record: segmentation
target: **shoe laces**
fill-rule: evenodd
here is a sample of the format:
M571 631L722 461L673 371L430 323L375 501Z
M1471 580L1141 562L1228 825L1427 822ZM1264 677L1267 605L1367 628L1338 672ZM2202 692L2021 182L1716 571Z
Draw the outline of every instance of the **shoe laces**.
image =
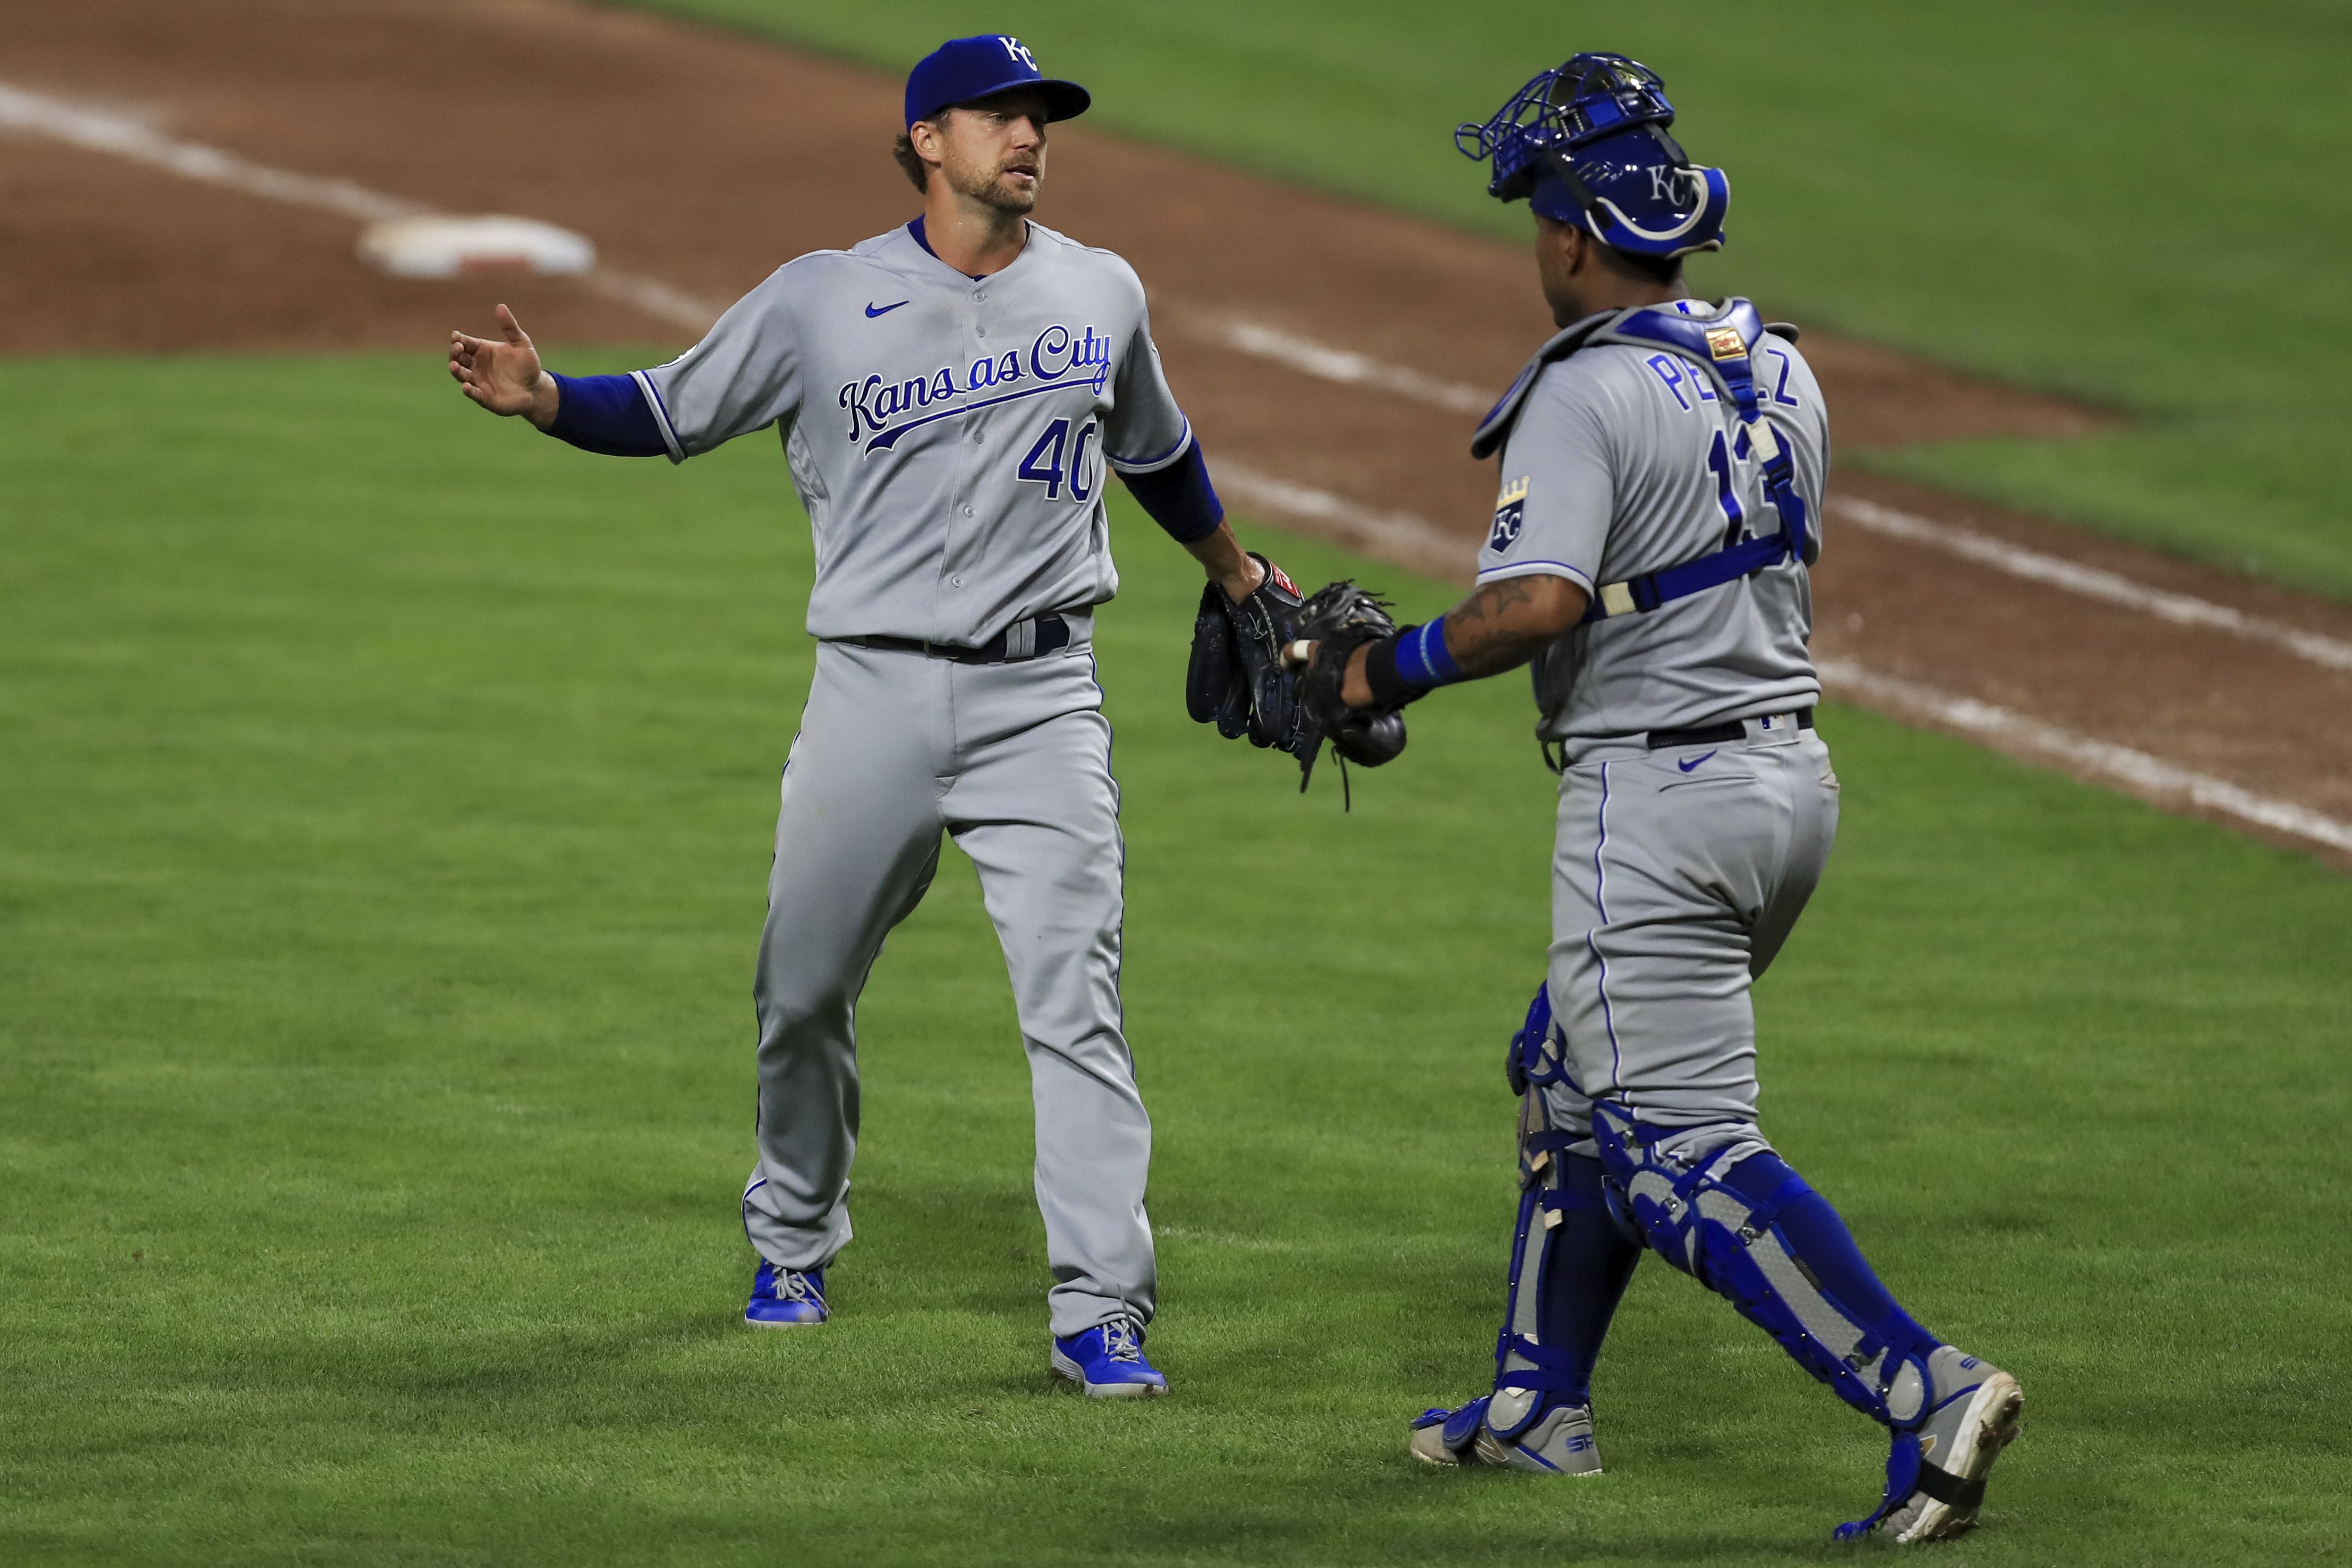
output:
M1107 1359L1122 1362L1138 1362L1141 1361L1140 1345L1140 1330L1129 1318L1117 1317L1102 1324L1104 1354Z
M788 1301L814 1302L820 1300L807 1274L802 1271L778 1268L773 1272L776 1299Z

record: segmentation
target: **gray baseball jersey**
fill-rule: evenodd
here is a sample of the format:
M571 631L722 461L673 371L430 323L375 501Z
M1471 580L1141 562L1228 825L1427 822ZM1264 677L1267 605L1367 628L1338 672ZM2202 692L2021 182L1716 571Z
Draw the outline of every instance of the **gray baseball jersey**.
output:
M1709 554L1743 534L1772 533L1779 526L1764 497L1760 467L1740 434L1739 418L1696 365L1665 351L1608 344L1580 350L1540 370L1503 448L1496 516L1477 561L1481 583L1526 575L1565 575L1587 590ZM1807 571L1786 562L1743 580L1571 631L1545 650L1532 666L1544 737L1569 745L1777 713L1812 704L1820 689L1808 651L1811 610ZM1827 419L1816 380L1792 342L1767 335L1755 349L1759 404L1790 451L1816 537L1828 457Z
M1191 444L1190 427L1166 383L1150 331L1143 287L1124 260L1032 223L1024 250L1005 269L978 280L952 269L902 227L844 251L814 252L784 265L729 310L698 346L669 364L636 372L674 462L772 424L780 425L793 480L812 522L817 564L806 629L823 640L877 634L977 646L1020 620L1108 601L1117 591L1103 498L1106 464L1125 474L1150 473L1180 460Z

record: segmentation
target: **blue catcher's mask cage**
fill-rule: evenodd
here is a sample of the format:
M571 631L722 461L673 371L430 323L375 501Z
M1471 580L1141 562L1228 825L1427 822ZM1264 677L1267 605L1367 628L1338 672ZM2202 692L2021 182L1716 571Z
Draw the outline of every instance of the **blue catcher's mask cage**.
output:
M1505 202L1528 199L1534 211L1555 221L1576 225L1613 248L1663 258L1721 247L1728 183L1721 170L1693 164L1668 130L1675 114L1656 72L1622 54L1584 53L1530 79L1486 123L1465 123L1454 132L1457 149L1475 161L1493 160L1489 193Z

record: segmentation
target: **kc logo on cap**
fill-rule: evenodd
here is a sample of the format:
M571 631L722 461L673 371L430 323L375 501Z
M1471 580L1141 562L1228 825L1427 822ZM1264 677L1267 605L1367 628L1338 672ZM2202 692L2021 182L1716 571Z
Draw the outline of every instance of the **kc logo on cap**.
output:
M1091 101L1087 89L1071 81L1042 77L1030 48L1014 36L982 35L947 41L916 65L908 78L905 106L907 125L933 119L946 109L970 104L1014 89L1035 91L1045 99L1047 120L1063 120L1085 112Z

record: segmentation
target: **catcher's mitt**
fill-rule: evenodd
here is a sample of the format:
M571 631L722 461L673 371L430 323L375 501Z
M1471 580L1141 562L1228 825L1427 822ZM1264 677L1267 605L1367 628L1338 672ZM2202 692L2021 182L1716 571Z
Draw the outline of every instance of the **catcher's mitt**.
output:
M1297 697L1304 745L1295 751L1302 765L1301 792L1307 789L1322 741L1328 737L1341 764L1344 800L1349 796L1345 763L1374 768L1391 760L1405 748L1407 736L1399 704L1389 707L1350 708L1341 697L1347 667L1354 652L1362 645L1396 633L1388 601L1348 580L1328 584L1307 598L1300 608L1296 635L1287 662L1297 671ZM1306 643L1315 644L1311 663L1303 663Z
M1186 679L1186 709L1196 722L1213 723L1226 739L1246 736L1256 747L1278 747L1295 756L1312 757L1312 747L1303 741L1293 678L1284 670L1279 652L1294 636L1302 601L1292 581L1265 557L1253 555L1265 570L1258 589L1236 601L1216 581L1206 584L1198 609Z

